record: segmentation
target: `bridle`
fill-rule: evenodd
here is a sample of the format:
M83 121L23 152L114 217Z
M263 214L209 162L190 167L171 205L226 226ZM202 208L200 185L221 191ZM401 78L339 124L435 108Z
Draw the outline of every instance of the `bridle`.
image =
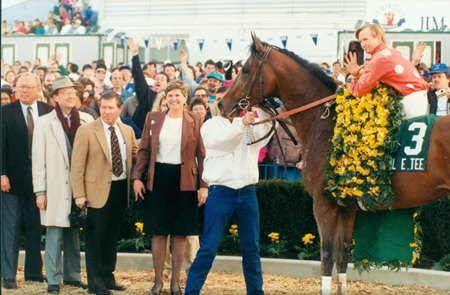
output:
M244 111L248 111L250 107L250 98L254 84L259 73L259 106L266 112L271 115L271 118L259 121L252 124L252 125L256 125L268 122L273 122L272 127L266 135L257 140L254 140L248 144L256 143L265 139L271 135L275 130L275 121L277 121L287 134L293 143L297 146L297 142L294 136L287 126L285 120L291 115L298 113L316 106L325 103L326 109L324 115L322 115L322 119L328 117L330 111L329 109L337 95L334 94L313 102L285 112L279 113L268 99L263 97L263 70L262 66L266 61L271 52L272 49L279 51L277 47L271 45L267 45L262 56L257 53L258 62L249 87L244 98L237 101L233 106L228 113L229 116L238 109ZM275 131L276 138L278 138L278 136Z
M262 56L260 58L258 54L258 60L259 60L254 73L249 87L244 98L240 99L230 110L228 114L229 115L230 115L238 108L241 110L246 111L249 109L250 105L250 98L255 81L258 74L259 72L259 82L260 98L260 102L264 101L263 100L263 83L262 66L266 61L270 53L273 48L272 46L267 46Z

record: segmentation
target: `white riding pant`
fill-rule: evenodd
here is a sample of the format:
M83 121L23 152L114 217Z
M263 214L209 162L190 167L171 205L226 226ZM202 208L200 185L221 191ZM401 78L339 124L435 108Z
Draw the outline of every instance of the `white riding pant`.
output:
M407 119L428 114L428 107L427 90L417 91L403 97L401 101L403 105L404 116L406 120Z

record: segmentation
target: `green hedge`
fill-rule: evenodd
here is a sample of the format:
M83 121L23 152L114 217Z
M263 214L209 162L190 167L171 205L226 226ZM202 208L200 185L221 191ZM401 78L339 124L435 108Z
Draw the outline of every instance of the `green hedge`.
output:
M320 242L312 208L312 198L307 194L301 181L294 182L278 179L269 180L261 180L257 185L257 194L259 202L262 256L297 258L299 252L305 254L305 249L298 249L304 246L301 239L307 234L312 234L317 237L314 242ZM438 201L423 207L420 219L423 235L423 243L422 254L424 258L433 261L437 261L450 253L450 198L443 198ZM122 239L143 239L135 230L135 222L142 221L142 205L133 202L127 213L127 223L122 232ZM229 233L227 228L221 248L219 252L227 254L235 254L239 253L238 237ZM276 245L281 252L273 251L273 244L268 236L272 232L279 233L281 243ZM140 241L127 241L126 245L149 245ZM319 255L310 255L308 259L319 259ZM128 247L124 246L121 250L126 252ZM315 252L314 248L310 250L309 254ZM135 247L128 251L137 251Z
M431 260L436 261L440 259L446 255L450 254L450 197L445 197L423 207L419 221L422 228L422 238L423 245L422 252L422 256Z
M269 180L261 180L257 186L257 194L259 203L260 215L260 219L261 241L267 240L267 235L273 232L279 233L281 237L286 239L292 245L301 243L301 238L308 233L312 233L318 237L318 233L315 220L313 215L312 204L312 198L306 192L302 182L291 182L279 179L273 179Z

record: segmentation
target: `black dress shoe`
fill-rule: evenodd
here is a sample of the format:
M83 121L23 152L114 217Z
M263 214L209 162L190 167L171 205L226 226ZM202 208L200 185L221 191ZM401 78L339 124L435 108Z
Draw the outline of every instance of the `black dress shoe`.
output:
M80 281L64 281L64 285L69 286L76 287L84 289L87 289L88 287L88 286Z
M59 294L60 290L60 286L58 285L48 285L47 292L47 293L54 294Z
M106 284L106 288L110 290L119 291L124 291L125 289L125 287L121 285L113 284Z
M94 290L92 289L88 289L88 293L90 294L103 295L111 295L112 293L111 291L106 288L101 288L99 289Z
M2 287L5 289L17 289L17 284L15 279L3 278L2 279Z
M43 282L47 282L47 279L44 277L26 277L25 280L26 281L40 282L45 283Z

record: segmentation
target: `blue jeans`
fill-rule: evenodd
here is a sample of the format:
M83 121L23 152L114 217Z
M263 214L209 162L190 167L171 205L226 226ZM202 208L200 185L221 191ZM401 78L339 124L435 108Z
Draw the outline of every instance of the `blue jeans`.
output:
M195 294L199 294L210 270L214 259L218 250L225 229L229 224L234 213L237 221L242 257L242 262L247 294L264 294L262 287L263 283L261 264L259 253L259 236L260 232L259 223L259 212L257 199L254 185L250 185L240 189L236 190L224 186L216 185L209 186L209 194L205 206L204 232L201 238L200 248L192 265L189 271L185 292L186 295Z

